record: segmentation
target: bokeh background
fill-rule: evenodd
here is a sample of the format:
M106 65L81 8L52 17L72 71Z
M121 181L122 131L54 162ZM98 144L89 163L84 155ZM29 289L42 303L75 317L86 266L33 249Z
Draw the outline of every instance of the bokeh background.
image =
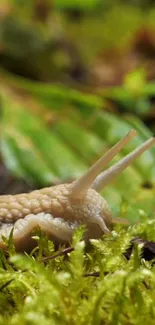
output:
M0 168L0 193L5 194L26 192L41 187L71 181L87 170L89 166L124 135L128 130L134 127L138 130L138 137L129 144L114 162L151 136L155 130L155 6L154 1L144 1L80 0L0 0L0 109L1 113L0 126L1 131ZM112 209L114 215L127 218L134 221L147 215L151 217L155 211L155 147L141 157L109 186L102 192Z

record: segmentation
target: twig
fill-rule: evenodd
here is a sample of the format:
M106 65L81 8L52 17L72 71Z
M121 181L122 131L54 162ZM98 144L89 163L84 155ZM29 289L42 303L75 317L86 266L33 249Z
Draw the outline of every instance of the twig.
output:
M54 255L50 256L48 256L42 259L42 262L46 262L45 261L57 258L57 257L65 255L75 250L73 249L75 248L69 247L67 248L66 248L63 250L59 252Z
M0 292L11 283L14 279L11 279L9 280L4 284L0 287Z

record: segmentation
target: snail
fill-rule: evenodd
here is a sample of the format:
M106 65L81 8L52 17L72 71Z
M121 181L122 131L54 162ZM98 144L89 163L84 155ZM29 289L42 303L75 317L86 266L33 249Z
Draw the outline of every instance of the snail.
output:
M107 185L145 151L155 144L155 138L153 137L148 140L118 162L104 171L103 170L117 153L134 137L138 134L135 130L131 130L117 143L102 157L83 175L79 178L71 183L57 185L36 190L29 193L25 193L14 195L2 195L0 198L0 248L6 249L6 245L3 240L3 236L7 238L13 228L13 239L15 246L18 251L22 251L30 249L34 243L32 236L33 230L37 227L41 228L55 244L68 243L71 241L74 230L80 225L85 225L86 229L85 236L86 240L93 238L98 238L104 234L110 234L111 225L118 222L127 223L127 220L113 217L111 212L105 199L100 195L100 191Z

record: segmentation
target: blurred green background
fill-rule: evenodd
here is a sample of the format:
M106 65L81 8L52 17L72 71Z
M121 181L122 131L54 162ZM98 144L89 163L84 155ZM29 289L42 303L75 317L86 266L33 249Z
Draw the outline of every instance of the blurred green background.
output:
M122 137L129 129L135 127L138 131L138 137L132 141L117 159L130 151L147 139L155 132L155 6L154 1L70 0L11 0L0 1L0 108L1 112L0 189L0 194L17 193L73 180L87 170L99 157ZM155 147L142 156L130 167L110 186L105 189L103 194L112 209L114 215L129 218L132 222L146 215L153 216L155 211Z

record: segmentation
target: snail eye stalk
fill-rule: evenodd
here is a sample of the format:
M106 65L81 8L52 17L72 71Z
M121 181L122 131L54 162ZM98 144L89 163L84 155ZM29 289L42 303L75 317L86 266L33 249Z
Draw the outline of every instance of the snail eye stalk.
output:
M94 181L99 174L103 169L103 168L107 166L110 161L112 160L115 155L121 151L121 149L125 147L131 139L137 135L137 132L133 129L132 129L117 143L102 157L81 177L74 182L73 183L71 188L70 197L76 199L81 199L85 196L87 192L92 186Z
M137 148L117 163L105 171L100 174L96 179L93 184L92 188L99 192L107 185L112 182L115 178L116 177L120 174L132 163L142 154L148 149L154 145L155 143L155 138L153 137L151 138L142 144Z

